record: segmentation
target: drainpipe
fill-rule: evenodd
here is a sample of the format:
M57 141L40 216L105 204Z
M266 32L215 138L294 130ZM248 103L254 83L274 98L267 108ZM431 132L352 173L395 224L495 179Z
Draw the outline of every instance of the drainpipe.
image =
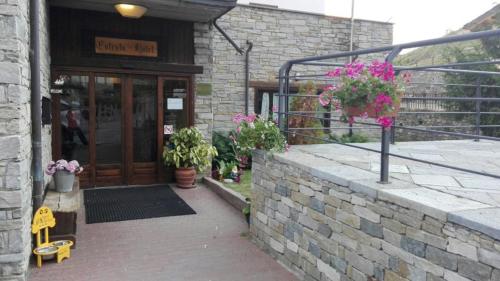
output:
M249 68L249 55L253 47L253 43L247 40L246 45L247 43L248 47L245 52L245 115L248 115L249 95L249 75L250 77Z
M30 57L31 79L31 112L32 134L32 145L33 153L32 157L33 179L33 213L42 205L43 197L43 176L42 161L41 138L41 132L42 128L41 123L41 102L40 79L40 35L39 31L40 25L39 19L40 11L40 0L30 0Z
M227 13L234 8L232 7L231 7L222 14L213 20L213 24L214 26L223 36L236 50L240 55L243 55L244 51L244 50L235 43L217 23L217 20Z

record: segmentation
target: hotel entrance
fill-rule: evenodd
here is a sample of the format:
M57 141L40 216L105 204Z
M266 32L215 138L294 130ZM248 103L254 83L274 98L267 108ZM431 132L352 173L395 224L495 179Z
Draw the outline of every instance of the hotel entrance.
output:
M162 150L171 133L181 128L192 125L192 105L191 76L165 76L124 72L120 73L106 72L102 70L92 71L59 71L55 69L52 88L53 122L53 152L55 159L77 160L83 165L85 170L80 176L80 183L82 187L121 185L151 184L171 180L172 172L164 167L162 161Z

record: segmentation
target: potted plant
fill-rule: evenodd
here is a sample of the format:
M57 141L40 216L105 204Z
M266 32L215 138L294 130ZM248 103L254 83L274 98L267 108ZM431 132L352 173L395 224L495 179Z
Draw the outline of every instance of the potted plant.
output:
M189 128L184 128L175 133L171 136L169 145L164 147L163 156L165 165L170 166L175 166L175 175L177 186L181 188L191 188L195 186L196 170L200 172L204 171L211 163L211 158L217 155L217 150L203 139L203 136L199 130L193 126Z
M337 68L327 73L327 76L338 81L337 84L328 85L319 96L319 102L324 106L332 105L337 109L342 110L344 117L352 124L356 116L363 118L375 118L382 127L387 128L392 125L392 117L396 116L399 110L400 105L400 101L404 91L404 86L409 80L409 74L406 72L396 77L392 64L388 62L382 63L374 60L371 65L366 65L358 62L354 62L347 64L342 68Z
M274 122L252 114L247 116L242 114L238 114L233 117L233 122L237 124L238 126L236 131L237 133L234 139L237 149L245 153L249 153L252 149L261 149L273 152L283 152L288 149L288 145L286 139L281 133L278 127Z
M74 184L75 175L83 171L83 169L76 160L68 161L62 159L55 161L50 161L45 170L46 174L50 175L54 177L55 187L56 187L56 191L61 192L71 192Z
M250 222L251 206L251 202L250 198L245 198L246 204L246 205L242 210L242 212L245 217L246 221L249 226Z

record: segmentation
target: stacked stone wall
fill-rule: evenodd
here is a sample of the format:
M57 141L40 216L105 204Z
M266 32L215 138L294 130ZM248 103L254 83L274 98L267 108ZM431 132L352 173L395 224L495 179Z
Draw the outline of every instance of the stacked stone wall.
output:
M417 281L421 280L434 281L500 280L500 241L484 234L450 222L444 214L425 212L407 205L397 203L389 196L373 196L364 189L347 187L312 175L309 168L257 151L253 158L253 196L251 218L251 234L255 242L281 263L289 268L299 276L301 280L354 280ZM342 182L341 176L335 176L337 182Z
M11 0L0 2L0 280L26 280L29 258L31 251L31 233L30 229L32 209L31 205L32 183L32 176L31 163L32 157L30 100L31 102L30 79L29 47L30 37L29 12L29 0ZM48 54L48 45L46 1L41 1L41 66L42 94L48 97L50 58ZM51 157L50 125L45 125L42 131L43 153L43 162L46 163ZM45 178L46 182L51 179Z
M250 81L258 81L275 82L280 66L288 60L302 57L328 54L349 50L350 24L349 19L260 7L240 5L219 19L218 23L236 43L244 49L248 47L247 40L253 43L253 48L250 54ZM213 114L215 130L228 130L234 128L231 119L234 114L244 112L245 102L244 86L245 74L244 70L245 56L238 54L230 44L218 31L214 30L212 39L213 49ZM392 24L360 20L356 20L354 31L354 44L356 48L365 48L388 45L392 44ZM323 73L330 68L308 67L294 67L291 74L306 74ZM254 111L254 89L250 90L249 106L249 113ZM345 63L347 58L337 61ZM381 53L375 57L384 57ZM370 59L362 56L362 60Z

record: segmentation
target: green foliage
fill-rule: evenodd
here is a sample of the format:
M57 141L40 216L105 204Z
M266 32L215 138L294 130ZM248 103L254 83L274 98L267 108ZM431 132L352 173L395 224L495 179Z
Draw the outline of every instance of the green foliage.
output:
M223 178L221 179L226 179L231 178L231 173L236 169L237 172L237 162L235 161L232 162L218 161L217 164L219 175Z
M476 47L464 50L459 48L447 48L446 54L448 61L464 62L492 60L493 59L489 50L494 49L490 46L486 48L482 46L476 46ZM478 76L477 74L457 73L446 73L444 77L447 84L469 84L474 85L479 82L482 85L500 85L500 77L493 75L488 75ZM447 88L447 95L453 97L476 97L476 87L466 87L449 85ZM450 102L445 104L448 111L458 111L473 112L477 109L475 102ZM481 102L480 110L484 112L500 112L500 104L497 102ZM496 125L500 124L500 115L487 115L481 115L481 125ZM482 97L498 97L498 88L485 87L481 87L480 93ZM489 136L500 136L500 132L495 128L481 128L482 134ZM474 67L477 70L491 71L498 72L496 65L491 64ZM458 120L469 118L470 125L474 123L472 115L458 115L454 117ZM482 41L483 45L493 41ZM498 42L494 42L491 44L498 44Z
M237 162L237 155L236 148L233 141L231 140L229 136L223 133L219 132L213 132L212 142L213 146L217 149L218 155L213 159L215 163L222 161L226 163L233 162Z
M203 136L199 130L194 127L184 128L173 134L170 139L170 143L164 147L163 156L165 165L170 166L174 166L178 168L182 167L186 168L191 167L196 167L200 172L206 169L210 165L212 156L217 156L217 152L216 148L208 144L203 138Z
M323 131L319 129L324 128L319 119L313 118L317 113L296 113L303 116L294 115L290 115L288 119L290 129L291 128L313 128L310 130L289 130L292 132L289 136L289 140L290 144L312 144L323 143L317 139L322 139L325 135ZM307 97L292 97L292 101L290 105L290 111L305 112L319 112L322 108L319 103L317 98ZM300 95L317 96L317 89L314 83L309 81L304 85L300 85L298 94Z
M236 136L237 149L247 153L249 153L255 148L273 152L284 152L287 146L286 138L281 133L279 129L274 122L267 120L259 117L251 121L241 121L239 128L240 132Z
M342 143L365 143L369 141L368 137L362 134L357 133L353 133L352 136L349 136L349 134L344 134L339 137L335 135L331 135L330 138L332 140Z

